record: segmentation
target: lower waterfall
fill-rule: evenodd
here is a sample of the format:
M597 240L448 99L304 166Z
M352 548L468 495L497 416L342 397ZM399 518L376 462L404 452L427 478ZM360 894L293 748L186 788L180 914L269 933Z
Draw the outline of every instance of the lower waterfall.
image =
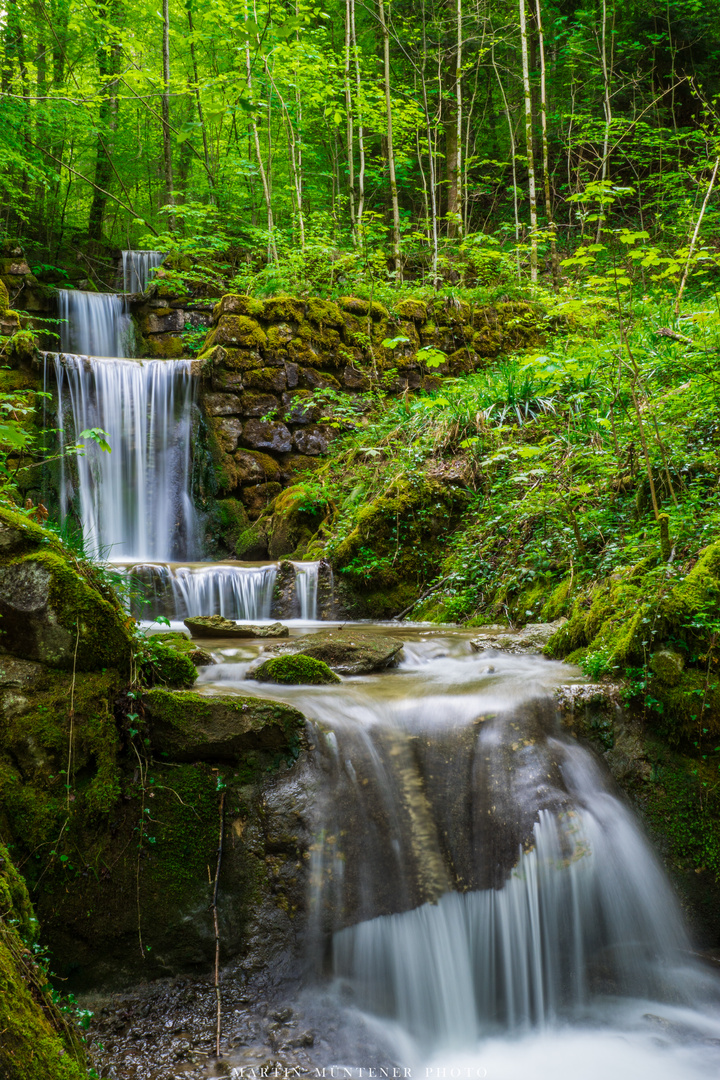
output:
M203 669L198 687L283 699L311 717L313 832L309 866L308 961L314 974L295 1006L301 1020L335 1032L308 1061L316 1066L332 1064L336 1079L374 1076L504 1080L597 1080L608 1074L627 1080L648 1073L663 1080L712 1077L720 1060L720 982L694 955L675 896L633 813L619 796L600 761L559 723L552 688L573 677L571 668L533 656L471 652L466 635L403 628L404 658L397 670L343 680L342 686L279 688L243 680L250 658L238 661L234 650L216 667ZM240 1056L230 1076L249 1076Z
M151 620L161 616L177 622L191 616L219 614L228 619L257 622L270 619L277 565L273 564L247 567L224 564L198 564L191 566L160 564L138 564L128 567L127 574L133 594L131 605L133 614L140 619Z

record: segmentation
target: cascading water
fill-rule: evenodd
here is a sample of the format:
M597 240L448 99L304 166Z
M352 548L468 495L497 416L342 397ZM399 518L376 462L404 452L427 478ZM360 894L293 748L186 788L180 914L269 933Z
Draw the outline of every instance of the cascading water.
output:
M163 253L151 250L122 250L123 281L123 291L127 293L139 293L144 292L150 280L151 271L158 268L165 257Z
M219 614L228 619L251 621L255 622L270 619L277 564L251 567L218 564L190 566L139 564L128 568L130 582L141 586L140 598L133 603L133 612L138 618L151 619L162 616L175 621L198 615Z
M319 575L319 562L298 563L293 563L296 572L295 583L295 589L300 608L300 619L311 621L317 620L318 583Z
M560 726L551 689L573 675L566 667L534 657L471 653L466 636L415 633L399 669L324 687L281 687L243 680L250 659L228 661L202 671L198 687L283 699L312 718L309 796L315 815L309 867L309 922L305 934L317 981L294 1006L331 1031L329 1057L311 1063L348 1065L333 1075L357 1079L373 1065L376 1075L514 1080L600 1080L608 1075L627 1080L643 1075L669 1080L714 1077L720 1058L719 986L717 979L695 960L673 892L631 813L617 796L599 761Z
M110 294L69 290L58 290L61 352L96 357L129 357L133 355L132 340L132 320L125 307L125 300L116 294Z
M84 429L100 428L109 434L111 454L90 443L84 455L77 458L78 491L74 491L67 467L63 467L61 481L61 509L64 514L76 496L86 546L108 558L123 558L168 560L191 557L195 547L194 511L189 494L192 385L189 360L132 360L116 358L111 361L76 355L45 354L54 367L58 397L58 411L66 431L70 417L76 439Z

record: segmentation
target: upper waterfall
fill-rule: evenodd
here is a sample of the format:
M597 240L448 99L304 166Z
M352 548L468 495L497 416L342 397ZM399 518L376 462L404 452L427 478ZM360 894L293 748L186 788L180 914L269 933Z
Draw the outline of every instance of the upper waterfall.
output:
M159 267L165 257L163 253L153 250L130 250L122 250L123 284L123 291L127 293L145 292L150 279L150 271Z
M61 289L58 293L60 328L60 344L62 352L90 356L127 358L134 354L132 338L132 319L126 310L124 298L116 294L90 292Z

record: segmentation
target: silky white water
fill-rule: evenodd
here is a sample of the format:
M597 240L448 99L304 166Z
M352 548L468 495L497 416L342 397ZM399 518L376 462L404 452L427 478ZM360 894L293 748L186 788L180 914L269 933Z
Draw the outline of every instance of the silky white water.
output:
M295 590L300 609L300 619L306 621L313 621L317 619L317 606L319 571L319 562L297 562L293 564L295 571Z
M126 309L124 300L120 295L71 290L58 290L60 328L60 348L62 352L87 356L121 358L134 356L131 314Z
M467 633L391 629L407 643L397 670L343 680L341 687L277 687L243 680L259 646L215 652L224 663L202 671L197 689L283 699L311 718L311 800L316 817L310 860L308 959L315 973L297 1007L333 1031L331 1064L355 1077L360 1067L409 1069L410 1075L447 1080L488 1076L500 1080L598 1080L609 1075L622 1080L645 1076L686 1080L716 1076L720 1067L720 987L714 973L697 961L672 890L634 815L617 793L601 762L560 725L551 692L557 684L581 677L565 666L529 656L471 652Z
M161 264L165 256L160 252L152 250L122 250L123 281L123 291L127 293L137 293L144 292L148 284L152 280L151 271L157 269Z
M270 619L274 587L277 574L277 563L256 566L244 566L225 564L198 564L190 566L153 564L138 564L128 567L127 572L132 585L138 586L132 610L137 617L148 620L161 615L175 622L191 616L219 614L228 619L257 622Z
M106 557L168 561L195 555L195 516L190 494L190 449L192 386L189 360L160 360L98 359L94 357L47 353L45 361L53 364L57 385L58 411L63 427L63 445L69 442L69 430L78 441L83 430L97 428L107 432L111 453L86 440L86 452L77 458L77 490L66 462L62 462L60 501L63 516L75 502L87 549Z

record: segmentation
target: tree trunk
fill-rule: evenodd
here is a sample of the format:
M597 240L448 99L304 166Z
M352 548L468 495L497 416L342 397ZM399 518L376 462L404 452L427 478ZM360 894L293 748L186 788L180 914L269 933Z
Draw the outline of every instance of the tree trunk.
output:
M355 18L355 0L349 0L350 6L351 34L355 63L356 103L358 123L358 144L359 162L357 200L356 225L359 239L361 240L362 219L364 210L365 192L365 151L362 104L361 99L361 76L359 55L358 51Z
M540 66L540 106L545 207L548 229L551 235L551 262L554 285L557 289L559 282L559 270L555 227L551 195L547 118L546 67L545 59L544 36L541 12L541 0L536 0L536 11Z
M205 168L211 190L211 199L215 202L215 185L210 158L207 134L200 92L198 68L194 40L194 26L192 12L192 0L187 0L187 8L189 31L189 46L193 71L194 87L194 95L196 100L197 112L202 134Z
M169 0L163 0L163 44L162 48L163 70L162 119L165 195L167 205L174 205L170 120L170 59L169 36L170 21L169 12ZM175 227L175 221L174 214L170 213L169 222L172 231Z
M392 247L394 268L397 275L401 273L400 248L400 220L393 135L390 72L389 30L386 18L384 0L378 0L379 18L383 40L384 82L386 110L387 134L387 154L392 210L393 229L392 233L393 241Z
M533 283L537 282L538 272L537 224L537 207L536 184L533 145L533 123L532 96L529 69L529 55L525 0L519 0L519 12L525 116L525 127L530 213L530 253L531 279Z
M108 197L107 190L110 185L113 173L111 156L113 152L118 112L118 76L121 51L120 38L116 22L119 17L119 3L115 0L98 5L99 16L104 22L105 30L97 50L98 68L101 82L100 89L101 98L98 128L93 196L88 219L88 234L90 239L99 242L102 238L104 215Z

